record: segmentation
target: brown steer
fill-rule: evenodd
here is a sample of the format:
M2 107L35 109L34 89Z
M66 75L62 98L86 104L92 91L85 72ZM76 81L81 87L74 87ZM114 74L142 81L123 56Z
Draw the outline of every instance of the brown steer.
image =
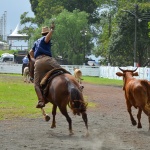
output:
M138 76L138 72L134 72L138 69L137 68L134 70L124 70L120 68L119 69L123 72L117 72L116 75L119 76L123 76L123 83L124 81L123 89L125 92L125 97L126 101L127 109L129 113L132 124L133 125L135 126L137 124L132 114L131 107L134 106L136 108L138 108L138 112L137 116L138 120L138 128L142 128L141 122L140 122L142 110L148 117L149 119L149 132L150 130L150 85L149 85L147 80L142 80L134 78L133 76Z

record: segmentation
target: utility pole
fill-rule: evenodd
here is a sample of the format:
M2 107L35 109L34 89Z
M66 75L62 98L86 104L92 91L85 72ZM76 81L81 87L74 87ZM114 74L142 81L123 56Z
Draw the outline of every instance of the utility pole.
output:
M110 39L111 33L111 14L109 12L108 16L109 22L109 26L108 30L109 32L108 36ZM108 51L108 66L110 66L110 51Z
M85 63L86 50L86 37L87 33L86 29L82 30L80 32L84 38L84 44L83 57L83 62Z
M5 42L7 38L6 31L6 24L7 20L6 22L7 18L7 11L4 11L4 34L3 39Z
M136 52L137 54L137 24L138 16L137 18L138 12L138 6L139 5L135 4L135 13L130 12L132 11L126 10L121 10L127 12L134 16L135 20L135 26L134 24L135 31L134 44L134 67L138 66L137 65Z
M6 40L6 29L7 15L7 11L4 11L4 14L1 16L0 21L0 34L1 40L7 41Z
M0 19L0 37L2 41L3 39L3 15Z
M135 18L135 35L134 48L134 67L138 66L137 65L136 52L137 54L137 16L138 10L138 6L136 3L135 8L135 16L134 14Z

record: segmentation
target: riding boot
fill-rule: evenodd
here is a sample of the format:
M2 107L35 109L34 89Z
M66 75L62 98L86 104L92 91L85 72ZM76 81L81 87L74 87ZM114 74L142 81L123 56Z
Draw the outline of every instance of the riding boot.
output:
M38 99L38 105L37 103L36 108L40 108L45 107L45 102L40 88L36 86L35 89Z

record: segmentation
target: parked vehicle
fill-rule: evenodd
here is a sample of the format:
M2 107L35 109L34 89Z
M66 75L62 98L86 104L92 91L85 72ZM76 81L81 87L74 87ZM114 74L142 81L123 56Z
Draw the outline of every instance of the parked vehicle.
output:
M0 58L0 62L14 62L14 55L12 54L7 53L3 53Z

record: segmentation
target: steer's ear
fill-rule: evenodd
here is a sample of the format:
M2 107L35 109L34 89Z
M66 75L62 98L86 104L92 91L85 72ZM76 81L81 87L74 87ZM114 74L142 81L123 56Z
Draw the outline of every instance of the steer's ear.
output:
M123 73L119 72L117 72L116 75L119 76L123 76Z
M138 72L134 72L133 75L134 76L138 76Z

